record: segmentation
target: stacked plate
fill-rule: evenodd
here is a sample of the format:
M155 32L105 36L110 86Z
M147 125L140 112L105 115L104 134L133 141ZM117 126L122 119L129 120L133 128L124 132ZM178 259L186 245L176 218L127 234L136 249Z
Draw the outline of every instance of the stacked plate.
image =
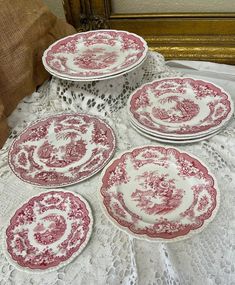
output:
M220 87L210 82L192 78L174 77L176 78L168 78L151 82L142 86L133 93L130 97L127 106L131 125L135 130L144 136L156 141L179 144L186 143L191 143L206 139L218 133L227 124L233 113L234 108L230 95Z
M42 59L45 69L54 76L67 80L78 81L83 81L102 80L119 76L136 68L143 63L146 58L148 48L144 39L137 35L126 31L110 30L96 30L87 32L75 34L64 38L54 43L45 51Z

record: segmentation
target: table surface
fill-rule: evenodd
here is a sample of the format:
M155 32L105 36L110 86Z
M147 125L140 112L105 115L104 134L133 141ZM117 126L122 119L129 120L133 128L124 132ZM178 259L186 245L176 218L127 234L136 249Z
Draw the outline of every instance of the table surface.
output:
M112 224L102 212L97 193L97 184L100 176L100 172L88 180L65 188L80 194L88 201L91 206L95 222L91 238L87 246L82 253L69 264L59 270L44 274L29 274L17 269L7 261L1 249L0 252L0 284L90 284L133 284L173 284L203 284L207 285L216 284L235 284L235 123L234 116L228 126L214 137L197 143L176 146L182 150L190 152L202 160L210 169L217 179L221 195L221 204L215 219L200 233L186 240L172 243L149 242L136 239L121 231ZM68 82L53 77L51 81L44 84L39 90L23 100L9 118L9 123L12 128L11 135L0 153L0 227L2 244L4 224L18 206L30 197L37 194L41 189L22 182L10 171L7 161L8 149L13 139L30 123L38 119L52 114L64 112L83 112L97 115L107 121L114 129L117 139L117 147L115 155L135 146L150 144L166 145L154 142L138 134L135 130L131 128L125 106L129 94L140 85L153 79L179 75L179 73L196 78L201 78L215 83L227 90L235 101L235 67L231 66L205 62L175 61L165 63L163 57L156 53L149 53L148 58L144 65L125 75L100 82Z

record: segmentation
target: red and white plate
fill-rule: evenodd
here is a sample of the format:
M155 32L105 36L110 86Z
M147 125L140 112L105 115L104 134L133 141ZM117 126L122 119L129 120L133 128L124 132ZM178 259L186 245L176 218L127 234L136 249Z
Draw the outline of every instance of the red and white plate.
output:
M33 273L43 273L55 270L67 264L80 254L87 244L91 235L93 220L90 207L84 198L77 194L66 191L59 191L53 190L53 191L41 193L40 195L33 197L18 209L16 211L8 223L6 228L3 246L4 252L10 263L11 263L20 270Z
M131 120L140 128L151 134L155 134L159 136L187 138L206 135L219 129L227 123L233 114L233 103L229 94L225 92L222 88L217 86L210 82L191 78L165 78L167 79L157 80L144 85L135 91L130 97L128 103L128 110Z
M114 75L118 73L123 73L136 66L142 62L146 56L148 48L144 39L137 35L126 31L110 30L97 30L93 31L85 32L63 38L51 45L44 53L42 60L46 69L54 75L63 79L74 80L94 80Z
M215 177L210 172L206 166L197 158L187 153L181 151L175 148L170 148L159 146L142 146L123 153L111 161L107 167L103 170L102 175L100 189L100 195L102 207L107 215L116 226L130 234L138 238L154 241L162 241L166 242L179 240L187 238L203 230L206 225L214 218L219 206L220 196Z
M29 183L47 188L66 186L74 184L84 180L92 176L103 168L113 155L115 149L116 143L114 132L108 124L97 117L85 114L64 114L57 115L43 119L31 125L24 131L19 136L10 147L8 161L13 172L22 180Z

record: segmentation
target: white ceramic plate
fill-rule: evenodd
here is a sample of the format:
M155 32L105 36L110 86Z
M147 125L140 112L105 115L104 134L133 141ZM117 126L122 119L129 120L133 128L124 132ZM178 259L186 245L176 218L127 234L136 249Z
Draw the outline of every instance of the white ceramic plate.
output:
M220 130L216 131L210 134L200 137L193 138L187 139L169 138L159 137L156 135L152 135L148 133L147 133L140 129L131 122L130 123L131 125L133 129L134 129L141 135L145 137L154 141L162 142L163 143L180 145L181 144L187 144L199 142L210 138L222 131Z

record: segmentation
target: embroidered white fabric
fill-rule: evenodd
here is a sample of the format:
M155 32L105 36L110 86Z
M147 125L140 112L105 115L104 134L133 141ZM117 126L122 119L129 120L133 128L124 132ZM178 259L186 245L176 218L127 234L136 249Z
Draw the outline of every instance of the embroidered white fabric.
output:
M235 122L234 118L228 127L219 134L212 138L198 143L176 147L188 151L197 156L206 163L216 177L221 191L221 206L214 220L201 233L183 241L168 244L149 242L132 238L112 225L104 215L99 204L97 192L97 184L100 173L81 183L65 188L82 195L90 204L94 218L94 226L90 241L82 253L69 264L59 270L44 274L30 274L17 270L5 258L1 249L0 254L0 284L35 284L46 285L58 284L88 285L121 284L132 285L137 284L144 285L169 284L173 285L180 284L200 285L223 284L235 285L235 159ZM118 145L116 150L116 154L135 146L156 143L138 134L129 124L125 104L130 93L140 85L154 79L179 74L167 67L162 56L157 53L150 53L144 65L129 73L116 78L102 81L75 83L54 78L49 82L45 83L39 90L23 100L8 120L12 128L12 133L0 153L0 220L1 242L4 236L3 229L6 221L21 203L42 190L22 182L10 171L7 161L8 149L13 139L30 123L40 118L53 114L63 112L85 112L105 118L115 131ZM235 90L231 82L225 81L223 87L231 86L229 91Z

